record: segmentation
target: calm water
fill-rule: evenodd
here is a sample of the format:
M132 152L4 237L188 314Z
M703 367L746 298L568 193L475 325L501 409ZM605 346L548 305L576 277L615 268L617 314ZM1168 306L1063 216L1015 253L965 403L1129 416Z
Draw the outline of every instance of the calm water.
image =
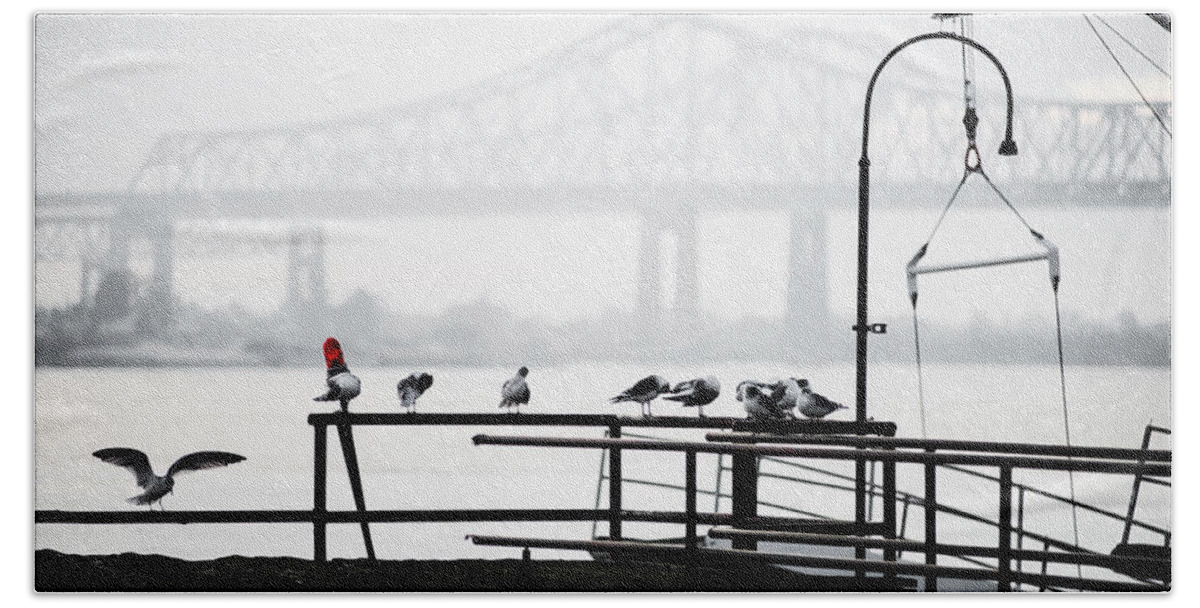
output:
M124 446L145 450L159 474L177 457L192 451L218 449L246 455L247 460L231 467L181 476L166 509L309 509L312 505L312 432L304 416L336 407L309 401L324 386L321 368L299 369L39 369L36 373L36 508L88 510L135 509L123 500L137 493L131 474L89 456L101 447ZM602 436L602 429L362 427L355 430L368 507L381 509L450 508L592 508L596 496L600 454L591 450L557 450L471 445L473 433ZM925 373L929 437L1062 443L1063 433L1057 366L930 366ZM659 372L673 381L712 372L724 383L724 393L707 412L711 415L743 415L732 389L743 378L771 379L785 374L809 377L817 391L849 404L853 401L853 368L847 364L792 370L781 364L730 364L653 370L634 365L592 363L531 370L532 412L638 414L637 406L607 404L606 398L648 373ZM195 559L237 554L311 556L311 527L303 525L37 525L35 547L78 553L157 553ZM1171 426L1169 369L1072 367L1067 369L1074 444L1137 447L1146 423ZM515 556L514 550L472 546L462 538L468 532L586 539L592 523L377 524L372 527L379 556L387 558L487 558ZM498 386L514 372L509 368L428 368L437 380L417 406L423 412L493 412L498 401ZM869 415L898 423L901 437L920 436L915 373L911 367L873 365ZM761 500L838 517L853 517L852 495L763 480ZM365 393L351 404L354 411L399 411L394 384L412 369L357 367ZM996 488L948 472L942 476L938 496L951 505L995 518ZM1079 473L1075 488L1080 499L1123 514L1129 496L1130 478ZM626 454L626 477L682 484L683 468L680 454ZM1026 525L1032 530L1070 539L1070 511L1030 496L1026 501ZM1119 524L1081 513L1081 536L1086 547L1107 552L1121 539ZM625 490L627 508L683 509L682 493L630 485ZM354 507L336 439L330 438L329 508L350 509ZM1143 490L1138 517L1160 526L1170 527L1170 490L1152 486ZM330 527L330 556L358 557L364 555L357 525ZM957 523L944 517L939 520L943 540L993 542L994 529ZM1066 495L1066 474L1016 472L1013 478ZM679 536L682 526L627 524L627 536ZM899 489L922 493L918 467L899 466ZM715 456L700 455L700 489L713 489ZM920 538L922 515L915 507L909 514L908 538ZM762 471L816 479L821 477L768 463ZM702 432L663 431L660 436L701 439ZM582 558L582 554L546 552L537 557ZM678 413L679 408L658 403L655 414ZM700 497L701 510L713 508L712 497ZM1159 438L1154 447L1170 448L1170 438ZM1156 542L1154 535L1135 535L1135 540ZM837 470L851 474L852 464Z

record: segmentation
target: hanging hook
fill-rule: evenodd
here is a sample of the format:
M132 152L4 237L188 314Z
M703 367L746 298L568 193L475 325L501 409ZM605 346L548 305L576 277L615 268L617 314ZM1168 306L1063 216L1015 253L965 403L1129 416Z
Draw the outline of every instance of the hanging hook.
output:
M966 173L982 173L981 162L981 158L975 143L973 141L969 143L964 156L964 165ZM974 162L972 165L972 158Z

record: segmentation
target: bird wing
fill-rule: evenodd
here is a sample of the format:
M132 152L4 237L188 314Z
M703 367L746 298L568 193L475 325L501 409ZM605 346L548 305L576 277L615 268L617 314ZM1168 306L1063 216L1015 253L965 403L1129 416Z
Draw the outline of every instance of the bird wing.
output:
M434 380L432 375L423 372L417 380L417 387L422 393L427 390L432 386Z
M655 376L651 375L640 380L622 394L622 396L629 397L641 397L653 394L658 394L659 385L658 380Z
M328 389L326 393L313 398L314 401L337 401L341 392L341 387L334 380L334 376L329 376L327 379L327 383Z
M155 478L146 454L136 449L118 447L102 449L93 453L94 456L105 462L128 469L134 473L137 485L144 488Z
M817 393L813 393L813 397L817 404L819 406L823 409L827 409L831 412L840 409L849 409L837 402L835 402Z
M230 465L245 460L243 456L227 452L213 451L204 451L188 454L178 459L172 464L166 476L171 477L177 473L207 469Z

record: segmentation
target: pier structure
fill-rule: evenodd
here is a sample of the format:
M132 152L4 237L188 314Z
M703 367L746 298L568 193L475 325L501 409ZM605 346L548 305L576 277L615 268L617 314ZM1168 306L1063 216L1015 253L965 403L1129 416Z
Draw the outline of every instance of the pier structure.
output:
M936 590L940 578L994 581L997 590L1036 589L1042 590L1149 591L1170 589L1170 532L1129 518L1128 525L1162 536L1162 544L1119 545L1112 553L1099 552L1028 529L1024 501L1027 493L1068 500L1014 481L1014 470L1069 471L1134 477L1138 483L1171 484L1171 451L1143 449L894 438L894 423L808 420L768 423L729 418L630 418L614 416L533 414L335 413L308 415L314 431L313 506L311 510L227 511L115 511L105 512L35 511L36 524L312 523L314 560L327 560L326 527L333 524L359 524L368 559L377 559L370 529L371 523L503 521L607 521L609 535L599 539L555 539L520 536L471 535L474 544L515 547L528 556L532 548L590 551L618 559L653 559L692 565L776 563L843 572L839 589L911 588L915 580L925 590ZM608 455L608 508L468 509L403 510L367 508L352 431L354 426L426 426L605 427L606 438L587 437L477 434L471 439L474 445L599 450ZM760 515L758 486L763 458L802 462L861 462L882 464L882 483L868 486L869 498L880 503L879 517L857 508L855 520ZM681 455L683 504L679 511L636 511L624 507L622 487L638 480L626 477L621 454L632 451L675 453ZM937 499L937 483L945 471L963 472L996 483L998 512L994 519L970 513ZM704 453L732 457L731 511L700 511L695 456ZM335 427L343 451L356 507L352 512L327 510L327 428ZM994 527L994 543L958 544L938 540L939 521L950 516ZM765 541L879 550L882 560L868 555L852 558L761 551L758 543ZM652 543L624 538L622 523L636 521L683 525L681 539ZM707 430L703 441L643 439L622 436L624 427ZM926 493L920 496L897 489L897 466L923 470ZM1075 564L1106 569L1124 576L1068 576L1046 572L1048 564ZM912 504L924 510L924 529L918 541L905 535ZM702 545L701 527L708 527L707 537L732 540L731 550ZM1071 501L1095 514L1125 524L1126 515ZM903 553L922 555L924 561L903 560ZM980 468L996 470L995 477L981 472ZM859 497L854 486L843 487Z

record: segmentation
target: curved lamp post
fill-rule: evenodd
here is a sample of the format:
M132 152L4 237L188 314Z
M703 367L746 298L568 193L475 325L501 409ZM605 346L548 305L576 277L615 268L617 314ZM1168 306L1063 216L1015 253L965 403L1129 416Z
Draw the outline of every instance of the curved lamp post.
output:
M882 324L869 325L867 319L867 307L869 187L870 161L868 155L869 126L871 102L876 82L882 70L894 56L907 47L920 41L942 39L956 41L973 47L989 59L1000 72L1007 93L1007 113L1005 137L999 148L999 155L1012 156L1017 154L1017 146L1012 137L1013 97L1011 85L1007 73L996 57L987 49L971 39L951 33L937 32L917 36L904 41L889 52L877 67L870 81L865 98L861 157L859 161L857 314L856 325L852 328L857 334L856 371L856 421L866 423L867 333L884 333L887 327ZM973 144L975 119L973 109L968 109L964 120Z
M891 50L878 65L869 83L864 108L862 148L859 164L857 307L856 323L852 329L857 333L856 367L856 420L860 423L867 423L866 406L867 368L867 338L869 333L885 333L885 324L868 324L867 315L869 213L869 184L870 162L868 153L869 126L871 101L877 79L888 62L902 50L917 42L940 39L955 41L971 46L987 57L999 70L1005 86L1007 97L1006 133L998 154L1009 156L1017 155L1017 146L1012 137L1012 120L1013 98L1010 81L1002 65L990 51L971 39L951 33L939 32L921 35L908 39ZM856 464L855 478L856 482L855 521L861 526L866 524L866 462L860 459ZM974 149L978 163L978 153L974 145L975 130L978 120L973 109L969 105L963 119L968 135L968 150L966 160L970 171L970 154ZM895 524L894 504L885 508L884 519L891 529L889 537L894 536ZM865 550L862 546L854 548L856 559L865 559ZM936 579L927 579L927 585L936 586ZM895 555L885 553L885 561ZM864 576L864 571L856 571L856 576ZM888 479L888 470L883 475Z

